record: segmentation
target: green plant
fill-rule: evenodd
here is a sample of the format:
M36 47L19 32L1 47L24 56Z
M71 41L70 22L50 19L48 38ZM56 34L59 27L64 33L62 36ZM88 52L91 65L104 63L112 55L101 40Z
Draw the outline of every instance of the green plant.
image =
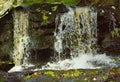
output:
M112 37L119 37L120 35L120 29L115 27L114 29L113 27L113 30L111 32Z
M53 10L51 11L56 11L58 7L59 6L55 6L51 8Z
M49 23L47 13L48 15L49 11L45 11L45 10L41 12L42 14L42 21L41 25L47 25Z
M33 76L29 75L26 75L24 78L24 80L27 80L31 78Z
M49 75L53 77L55 76L55 73L51 71L48 71L43 74L48 75Z
M61 0L62 3L65 4L75 5L82 0Z
M5 24L4 26L4 30L10 30L10 27L12 29L10 24Z
M31 5L37 3L41 3L39 4L45 3L57 4L55 3L60 4L62 4L60 3L65 4L75 5L81 1L82 0L23 0L22 6L23 5Z

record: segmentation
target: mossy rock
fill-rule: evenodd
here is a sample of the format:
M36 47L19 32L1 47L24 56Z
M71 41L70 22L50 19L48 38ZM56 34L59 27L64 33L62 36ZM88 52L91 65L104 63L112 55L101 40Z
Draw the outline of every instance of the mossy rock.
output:
M112 80L114 82L119 82L119 79L118 79L120 76L120 68L115 68L111 69L89 69L85 70L79 69L81 70L77 69L79 70L60 70L62 71L58 70L45 70L37 72L35 72L31 75L28 74L25 76L24 77L25 80L29 80L29 82L31 78L36 78L36 82L38 82L38 80L42 80L44 82L48 81L51 82L72 82L70 81L75 82L97 82L101 81L104 82ZM26 77L30 76L29 77L29 78ZM44 79L42 78L45 77ZM110 78L113 77L115 78Z

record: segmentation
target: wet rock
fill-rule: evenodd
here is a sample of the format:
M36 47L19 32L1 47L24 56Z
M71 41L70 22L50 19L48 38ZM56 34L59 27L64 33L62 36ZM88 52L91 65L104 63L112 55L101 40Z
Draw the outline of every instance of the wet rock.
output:
M0 20L0 60L3 61L7 61L11 60L11 57L10 57L12 50L13 47L11 46L13 46L12 41L13 43L12 34L13 36L12 32L13 26L12 16L12 12L10 12L10 13L6 15L6 16L1 19Z
M46 63L50 61L52 59L50 58L54 56L54 50L47 48L43 49L37 49L31 50L30 61L31 63L38 64L39 63L40 64L41 62L41 65Z
M0 78L1 80L2 77L3 81L0 80L1 82L23 82L23 77L24 73L18 73L20 72L16 73L18 72L14 73L1 72L0 74Z
M2 71L6 72L11 69L14 65L14 64L7 63L3 63L1 64L0 65L0 71Z
M119 73L117 74L118 73L114 74L112 76L112 74L108 76L108 79L104 82L108 82L112 81L115 82L113 81L118 82L120 81L120 74Z

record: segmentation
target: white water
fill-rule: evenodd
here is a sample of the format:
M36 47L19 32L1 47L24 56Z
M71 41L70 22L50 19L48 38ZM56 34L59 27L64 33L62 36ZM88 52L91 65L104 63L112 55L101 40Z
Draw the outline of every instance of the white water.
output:
M44 66L42 66L42 69L60 70L71 69L96 69L106 67L113 67L117 66L113 63L114 61L114 60L108 56L107 56L104 54L97 54L97 49L96 45L97 41L97 13L95 9L94 8L86 7L80 8L76 8L73 10L72 8L68 7L69 11L68 12L61 15L56 18L57 20L56 25L58 29L59 30L55 32L55 38L56 36L55 44L54 48L56 53L54 54L56 59L56 61L54 62L49 62ZM66 47L69 48L71 57L70 59L62 59L63 54L64 56L64 51Z
M42 69L58 70L62 70L75 69L97 69L107 67L113 68L111 67L116 67L116 66L113 62L114 60L110 58L111 57L104 55L106 54L99 54L94 56L90 54L81 54L77 57L75 57L71 59L67 59L60 61L51 63L47 63L47 65L43 66Z

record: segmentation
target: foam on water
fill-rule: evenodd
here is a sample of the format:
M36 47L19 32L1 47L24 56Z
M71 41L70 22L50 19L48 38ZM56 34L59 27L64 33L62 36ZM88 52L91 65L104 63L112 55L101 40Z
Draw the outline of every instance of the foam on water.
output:
M15 66L8 71L9 73L16 72L23 72L26 68L33 67L35 66L32 64L25 64L27 65L23 65Z
M64 70L67 69L65 70L72 69L97 69L105 67L116 67L117 65L113 63L114 61L115 60L110 57L105 55L106 54L102 54L94 55L94 56L90 54L89 55L87 54L81 54L83 55L79 55L78 57L75 57L71 59L66 59L61 61L55 62L49 63L51 62L47 63L44 67L43 65L42 69L58 70Z
M23 71L23 67L21 66L15 66L7 72L10 72L8 73L14 72L18 72Z

